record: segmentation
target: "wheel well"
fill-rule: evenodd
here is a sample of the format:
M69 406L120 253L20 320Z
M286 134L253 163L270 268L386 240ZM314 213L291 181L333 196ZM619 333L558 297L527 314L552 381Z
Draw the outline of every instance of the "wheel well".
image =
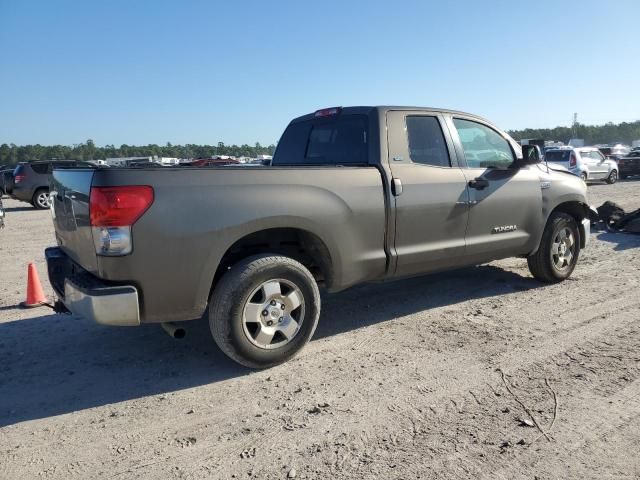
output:
M314 234L304 230L292 228L273 228L252 233L235 242L224 254L218 266L212 283L211 292L221 277L232 265L249 256L265 253L279 254L295 259L307 267L320 286L331 284L332 277L331 258L328 249L322 240Z
M586 244L586 239L585 237L586 233L582 224L582 220L588 217L588 207L582 203L577 201L572 201L559 204L551 213L558 212L566 213L575 219L580 232L580 244L581 248L585 248Z

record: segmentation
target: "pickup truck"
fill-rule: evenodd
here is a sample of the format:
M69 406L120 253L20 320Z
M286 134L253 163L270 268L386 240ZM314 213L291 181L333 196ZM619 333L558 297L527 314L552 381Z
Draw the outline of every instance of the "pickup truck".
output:
M640 175L640 147L634 147L628 154L624 156L617 157L616 160L620 170L620 175L623 180L631 176Z
M442 109L377 106L323 109L294 119L284 131L270 166L208 167L198 169L132 168L55 169L52 176L51 207L58 246L45 250L50 281L64 309L106 325L162 324L168 332L179 332L177 321L207 317L214 340L225 354L247 367L262 368L281 363L295 355L311 338L320 318L320 287L335 293L357 284L425 274L510 257L526 258L532 276L544 282L559 282L569 277L589 239L590 227L585 183L573 175L548 169L539 159L538 146L520 146L502 130L478 116Z

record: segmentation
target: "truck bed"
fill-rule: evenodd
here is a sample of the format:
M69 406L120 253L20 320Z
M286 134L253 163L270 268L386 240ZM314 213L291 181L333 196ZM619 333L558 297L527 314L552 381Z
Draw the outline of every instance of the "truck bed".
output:
M249 234L267 229L297 229L315 236L325 245L335 266L327 285L330 290L340 290L353 284L383 276L387 265L385 249L386 213L381 173L376 167L248 167L244 166L191 169L155 168L136 169L132 168L62 169L53 172L53 212L58 244L74 263L91 274L110 282L131 284L134 280L139 289L141 322L159 322L200 317L205 310L214 276L222 258L235 242ZM125 257L109 257L96 255L89 223L89 198L91 187L125 186L123 185L150 185L154 193L154 203L132 227L133 252Z

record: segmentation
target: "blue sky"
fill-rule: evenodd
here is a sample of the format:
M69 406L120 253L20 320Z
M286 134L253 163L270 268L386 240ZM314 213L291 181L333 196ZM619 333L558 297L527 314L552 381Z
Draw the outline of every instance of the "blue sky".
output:
M290 118L326 106L388 104L436 106L464 110L486 116L504 129L569 125L574 111L585 124L640 120L640 0L560 1L319 1L58 1L0 0L0 143L74 144L92 138L98 144L197 143L275 143Z

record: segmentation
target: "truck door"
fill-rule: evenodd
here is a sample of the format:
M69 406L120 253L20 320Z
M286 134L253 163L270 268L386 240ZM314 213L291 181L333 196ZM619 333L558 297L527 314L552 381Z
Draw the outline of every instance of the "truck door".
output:
M463 171L469 186L469 220L466 235L466 257L471 264L528 253L534 248L536 233L543 229L541 184L537 165L520 168L511 168L515 158L514 147L507 137L488 124L482 122L475 118L448 116L447 120L457 152L458 157L465 160Z
M421 111L389 111L387 115L388 157L391 173L396 213L395 238L395 251L397 255L396 275L408 275L435 270L451 264L464 256L465 246L465 233L468 216L468 195L465 175L457 165L451 139L444 132L444 119L440 114Z

